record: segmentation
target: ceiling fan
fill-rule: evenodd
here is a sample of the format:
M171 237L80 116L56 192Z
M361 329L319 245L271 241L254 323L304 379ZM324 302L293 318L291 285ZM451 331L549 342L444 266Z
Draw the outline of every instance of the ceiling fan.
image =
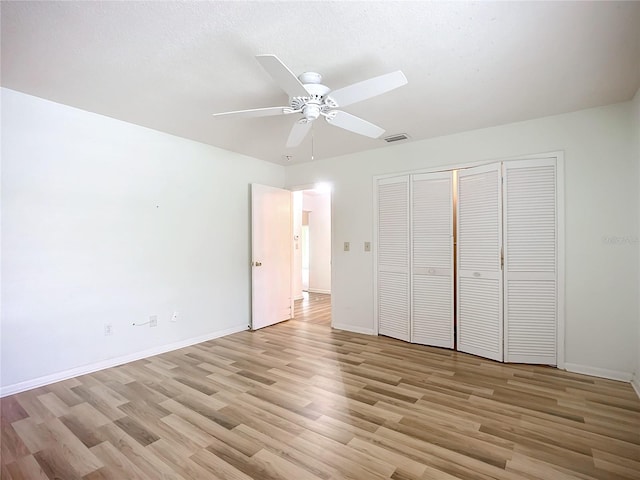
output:
M227 112L213 114L213 116L225 116L229 115L251 117L286 115L299 113L303 115L293 126L286 143L289 148L298 146L310 130L314 120L321 116L330 124L364 136L378 138L385 130L361 118L337 109L387 92L406 84L408 80L400 70L372 78L339 89L333 90L322 84L322 76L315 72L305 72L297 77L275 54L256 55L258 61L290 98L289 105Z

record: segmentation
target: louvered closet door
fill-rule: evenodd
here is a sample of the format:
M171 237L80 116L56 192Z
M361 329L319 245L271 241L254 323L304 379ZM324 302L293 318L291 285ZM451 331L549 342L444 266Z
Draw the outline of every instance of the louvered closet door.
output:
M557 365L557 233L556 168L555 159L539 159L504 163L504 203L505 233L504 237L505 271L505 362L534 363Z
M379 334L407 341L410 341L409 306L410 299L409 282L409 176L404 176L378 180L377 197L378 232L377 237L377 309Z
M412 314L411 342L449 348L454 347L453 284L453 205L452 172L414 175L412 181Z
M501 203L501 164L458 170L457 227L458 246L457 251L457 332L458 350L499 361L503 360L502 280L501 261L502 220Z

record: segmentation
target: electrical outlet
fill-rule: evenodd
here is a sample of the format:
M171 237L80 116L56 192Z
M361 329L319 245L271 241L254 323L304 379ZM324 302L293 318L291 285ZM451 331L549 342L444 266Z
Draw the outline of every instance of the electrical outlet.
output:
M149 323L150 327L157 327L158 321L158 316L156 315L151 315L149 318Z
M177 311L174 311L170 318L171 323L172 322L176 322L178 321L178 317L179 315Z
M365 241L364 244L364 251L366 252L370 252L371 250L371 242Z
M344 242L344 251L346 252L350 251L350 242Z
M113 331L113 329L112 324L105 324L104 327L104 335L107 336L112 335Z

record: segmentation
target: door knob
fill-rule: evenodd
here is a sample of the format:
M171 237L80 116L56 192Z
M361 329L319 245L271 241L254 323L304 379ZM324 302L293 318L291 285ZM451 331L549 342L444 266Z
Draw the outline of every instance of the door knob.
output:
M262 263L260 262L254 262L253 265L257 267L258 266L262 266Z

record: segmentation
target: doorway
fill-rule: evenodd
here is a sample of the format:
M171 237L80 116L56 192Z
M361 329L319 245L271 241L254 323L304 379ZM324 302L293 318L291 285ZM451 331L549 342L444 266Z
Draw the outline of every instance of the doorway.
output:
M299 189L293 192L293 231L294 235L293 268L293 295L298 311L299 303L307 305L320 302L324 305L330 304L331 286L331 226L332 222L331 213L331 187L324 185L318 185L312 188Z

